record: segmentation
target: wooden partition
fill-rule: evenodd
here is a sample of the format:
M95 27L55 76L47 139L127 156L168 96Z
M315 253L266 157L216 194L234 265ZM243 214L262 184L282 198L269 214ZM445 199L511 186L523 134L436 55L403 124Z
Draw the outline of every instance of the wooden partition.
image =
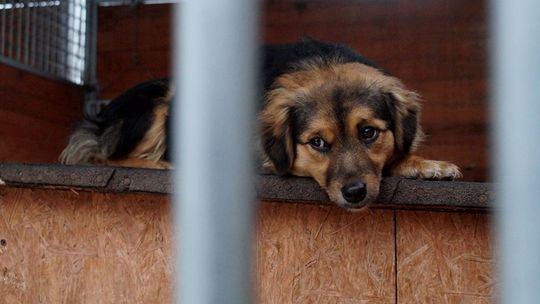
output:
M389 203L382 201L360 212L350 212L330 204L312 180L292 178L285 180L270 176L260 176L258 184L258 192L263 201L259 206L255 245L254 286L258 303L490 303L495 287L493 241L491 237L489 207L492 198L488 184L472 183L402 181L383 183L382 197L393 197ZM43 166L32 167L0 165L0 177L7 185L0 188L0 292L2 303L170 303L173 271L171 209L168 193L168 173L161 171L86 167L82 168L52 167L45 171ZM405 200L406 195L412 189L431 189L433 204ZM436 201L436 196L450 189L455 194L442 203ZM306 193L301 189L316 189Z

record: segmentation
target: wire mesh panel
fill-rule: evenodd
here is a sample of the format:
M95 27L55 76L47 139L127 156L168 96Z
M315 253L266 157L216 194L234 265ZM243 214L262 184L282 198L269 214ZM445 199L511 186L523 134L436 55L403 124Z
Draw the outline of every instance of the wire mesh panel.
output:
M0 0L0 62L43 75L48 77L65 80L78 84L85 84L88 80L87 72L89 48L88 37L90 0L25 0L21 1L5 0Z

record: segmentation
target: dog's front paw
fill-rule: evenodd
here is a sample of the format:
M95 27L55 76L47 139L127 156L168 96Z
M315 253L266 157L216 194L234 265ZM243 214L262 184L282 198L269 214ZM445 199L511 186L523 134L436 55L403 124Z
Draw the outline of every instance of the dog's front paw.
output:
M435 180L451 180L462 177L459 167L449 162L433 160L427 160L417 156L409 156L393 167L391 173L395 176L401 176L409 178L434 179Z

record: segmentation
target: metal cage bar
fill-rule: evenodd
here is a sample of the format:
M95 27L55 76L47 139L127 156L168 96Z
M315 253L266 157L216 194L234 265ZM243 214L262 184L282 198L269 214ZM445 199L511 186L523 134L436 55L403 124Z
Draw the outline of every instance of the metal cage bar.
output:
M492 92L494 99L494 130L495 150L494 165L498 189L497 227L499 236L501 253L500 267L502 276L501 303L538 303L540 296L540 283L538 279L540 271L540 237L538 223L540 216L540 159L540 140L537 133L540 128L540 104L537 99L540 94L540 2L536 0L495 0L492 9L492 70Z
M200 0L183 2L175 13L176 43L176 75L179 100L175 111L175 159L177 168L175 178L175 214L178 260L177 298L178 303L230 303L241 304L251 302L251 245L255 200L252 173L252 143L257 82L256 71L256 42L258 31L258 1L248 0L227 0L215 1Z

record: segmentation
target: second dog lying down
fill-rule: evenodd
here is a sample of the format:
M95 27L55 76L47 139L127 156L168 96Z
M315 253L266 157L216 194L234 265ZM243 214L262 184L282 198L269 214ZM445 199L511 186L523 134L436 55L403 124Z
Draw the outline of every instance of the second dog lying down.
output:
M448 162L423 159L412 154L423 135L420 126L421 105L419 96L405 87L403 83L354 51L344 46L311 40L306 40L292 44L274 45L265 47L263 68L265 95L263 107L259 115L261 143L265 169L276 173L313 177L326 191L333 202L345 208L361 208L378 197L381 178L386 174L417 178L440 179L451 179L461 176L458 167ZM168 144L170 118L168 114L174 94L168 80L156 80L140 84L122 94L105 107L96 120L84 120L71 136L68 145L59 157L63 164L98 164L158 168L169 168Z

